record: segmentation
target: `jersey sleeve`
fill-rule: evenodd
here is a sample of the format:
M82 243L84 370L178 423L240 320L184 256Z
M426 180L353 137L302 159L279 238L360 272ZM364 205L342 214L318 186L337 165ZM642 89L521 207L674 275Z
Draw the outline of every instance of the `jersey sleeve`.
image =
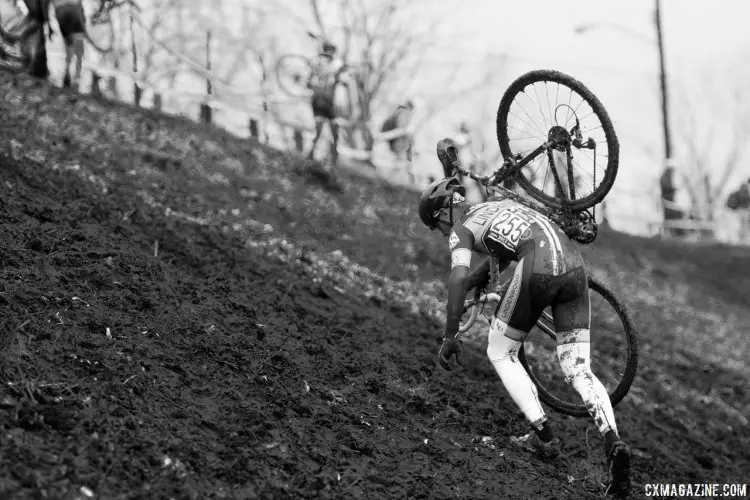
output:
M471 263L473 242L473 235L470 230L465 227L461 224L456 224L451 231L448 242L451 253L451 269L460 266L470 267Z

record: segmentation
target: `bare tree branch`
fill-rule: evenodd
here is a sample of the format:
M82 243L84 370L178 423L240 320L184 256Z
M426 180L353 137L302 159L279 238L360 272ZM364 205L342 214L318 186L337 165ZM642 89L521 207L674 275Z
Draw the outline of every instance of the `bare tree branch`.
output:
M321 36L325 39L328 39L327 31L323 22L320 11L318 0L310 0L310 6L312 10L314 19L316 23Z

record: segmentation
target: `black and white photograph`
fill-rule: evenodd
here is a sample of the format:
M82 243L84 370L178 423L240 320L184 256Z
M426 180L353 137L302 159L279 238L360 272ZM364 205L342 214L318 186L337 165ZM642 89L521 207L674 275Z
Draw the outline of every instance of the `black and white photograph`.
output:
M0 0L0 496L1 500L460 499L750 498L750 45L748 0L269 0Z

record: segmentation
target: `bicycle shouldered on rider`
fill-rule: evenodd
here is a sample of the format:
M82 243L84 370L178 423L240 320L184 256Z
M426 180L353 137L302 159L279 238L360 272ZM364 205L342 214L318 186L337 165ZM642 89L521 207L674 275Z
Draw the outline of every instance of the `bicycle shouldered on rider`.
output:
M610 477L609 493L626 497L630 487L630 449L619 437L609 394L590 368L590 309L587 276L581 254L562 230L542 214L508 197L471 205L465 199L465 188L456 177L446 177L431 184L423 191L419 205L419 217L428 228L440 230L447 237L451 256L451 271L448 287L447 320L438 357L440 367L452 371L452 359L461 364L462 342L457 337L467 291L473 288L478 291L486 287L492 274L505 270L514 260L517 265L502 300L495 311L489 330L487 354L504 386L531 426L531 432L519 438L512 438L512 442L545 458L553 458L561 454L562 442L555 435L538 397L535 385L518 360L518 350L545 308L551 306L558 335L557 353L560 365L566 380L582 398L604 441ZM472 260L477 253L487 255L471 272ZM444 165L449 173L453 167Z

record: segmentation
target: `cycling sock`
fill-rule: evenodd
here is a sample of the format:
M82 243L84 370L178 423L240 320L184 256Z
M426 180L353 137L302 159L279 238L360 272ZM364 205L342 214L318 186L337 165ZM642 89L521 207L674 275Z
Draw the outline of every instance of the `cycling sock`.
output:
M620 440L620 439L616 432L612 430L610 430L604 435L605 445L605 449L606 449L608 453L614 443Z
M586 342L573 342L575 343L560 344L557 348L559 361L567 382L577 391L582 398L601 435L605 436L609 431L617 432L613 409L607 391L600 381L593 373L590 368L590 344Z
M488 343L487 354L503 384L517 406L532 425L536 427L547 419L539 400L535 386L522 366L517 356L522 342L505 337L505 331L509 328L506 324L495 318L490 329Z

